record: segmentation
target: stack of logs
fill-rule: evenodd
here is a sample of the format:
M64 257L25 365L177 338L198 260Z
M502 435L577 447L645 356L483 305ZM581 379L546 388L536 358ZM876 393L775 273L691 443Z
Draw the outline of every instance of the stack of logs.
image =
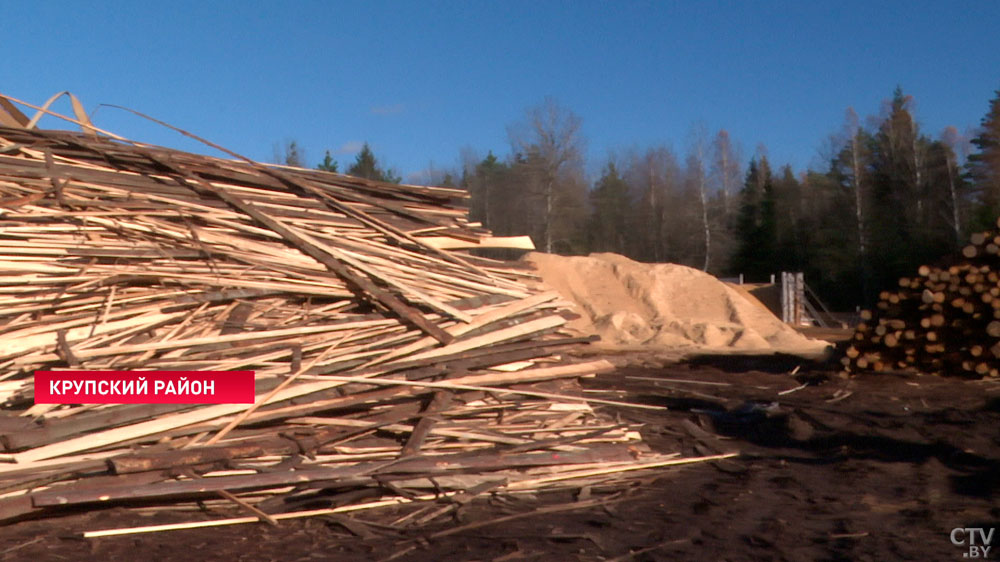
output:
M982 232L973 234L955 264L945 267L920 266L916 276L899 278L899 289L881 292L875 311L863 311L852 341L841 361L847 372L877 371L907 371L949 376L1000 377L1000 232Z
M545 290L528 268L455 251L491 241L490 233L468 219L463 190L384 184L324 172L207 157L91 134L0 126L0 445L0 521L57 513L69 506L121 505L154 510L212 507L215 519L232 509L241 517L192 522L196 525L265 521L410 504L395 525L426 525L481 494L511 494L604 480L641 468L689 462L642 448L636 427L597 416L590 405L608 402L583 394L575 378L611 370L610 362L574 360L572 352L583 340L560 332L569 314L555 292ZM32 372L68 368L88 370L256 371L254 404L34 404Z

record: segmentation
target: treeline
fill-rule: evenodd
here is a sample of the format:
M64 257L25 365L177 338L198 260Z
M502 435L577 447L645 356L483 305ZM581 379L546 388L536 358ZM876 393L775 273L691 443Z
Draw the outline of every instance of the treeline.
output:
M508 128L512 148L508 156L463 154L460 171L440 172L428 182L467 188L471 196L471 216L498 235L530 234L539 250L565 254L616 252L640 261L681 263L722 276L744 275L746 281L764 281L780 271L804 271L808 282L833 307L844 310L874 302L880 292L921 265L937 263L958 250L972 232L992 226L1000 212L1000 91L973 139L963 139L952 126L933 138L922 132L912 113L912 99L897 88L878 116L867 119L863 126L853 110L848 109L843 129L832 136L824 169L796 173L788 165L774 166L761 146L747 158L723 129L712 135L695 128L682 155L666 147L653 147L608 157L595 181L585 174L584 141L579 117L550 100L526 111L522 120ZM352 169L370 157L369 170L381 171L366 145Z

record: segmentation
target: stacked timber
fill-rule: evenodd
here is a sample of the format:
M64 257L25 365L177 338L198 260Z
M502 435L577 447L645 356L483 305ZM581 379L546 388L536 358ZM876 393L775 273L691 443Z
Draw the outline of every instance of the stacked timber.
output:
M978 377L1000 377L1000 231L974 233L954 264L946 267L921 266L914 277L900 278L898 290L882 291L874 311L863 311L852 341L841 361L848 372L878 371L913 371L939 375L958 375Z
M0 520L54 513L65 506L140 505L156 509L230 506L251 522L421 503L394 525L426 524L482 493L516 493L601 480L635 469L690 461L650 453L639 444L637 428L597 416L590 405L605 402L583 394L575 379L612 369L606 360L578 362L569 354L582 340L559 332L569 315L555 292L544 291L526 268L454 250L505 244L468 219L463 190L384 184L330 173L201 156L89 134L0 127L0 444ZM34 405L32 373L66 368L86 370L255 371L254 404ZM443 506L432 499L461 498Z

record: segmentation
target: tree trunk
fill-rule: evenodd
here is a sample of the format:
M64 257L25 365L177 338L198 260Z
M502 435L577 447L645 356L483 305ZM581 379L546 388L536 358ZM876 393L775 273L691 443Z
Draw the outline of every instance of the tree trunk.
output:
M957 244L961 244L962 242L959 206L957 191L954 179L952 163L950 156L946 156L946 163L948 175L951 201L952 203L953 227Z
M491 182L487 177L484 182L484 205L483 220L485 228L494 229L494 225L492 223L490 215L490 197L491 199L490 186Z
M728 151L722 151L721 157L722 191L724 207L724 216L728 218L730 215L730 198L729 173L729 166Z
M647 162L649 174L649 192L650 214L653 221L652 236L653 256L654 262L659 263L661 262L662 217L658 209L655 190L655 185L652 159L650 158Z
M550 179L546 185L546 214L544 227L545 249L546 253L552 253L552 242L551 227L553 204L553 185L554 181Z
M858 234L859 248L859 253L864 261L866 251L866 243L862 192L861 192L860 169L857 141L857 133L855 133L851 141L853 183L856 207L856 225Z
M703 173L699 181L699 191L702 209L702 220L704 229L705 251L705 258L703 270L707 272L710 264L711 248L711 235L707 209L707 198L705 190L705 185Z

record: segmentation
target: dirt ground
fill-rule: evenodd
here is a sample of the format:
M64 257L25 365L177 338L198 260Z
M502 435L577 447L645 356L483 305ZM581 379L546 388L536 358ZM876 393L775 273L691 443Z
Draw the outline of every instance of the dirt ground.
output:
M415 533L388 526L408 508L394 507L360 515L283 521L278 527L257 524L101 539L73 538L79 531L191 520L192 513L164 512L141 516L118 508L0 527L0 560L535 560L961 560L969 548L952 544L949 533L956 527L1000 528L1000 382L888 375L843 379L824 366L786 357L715 357L663 365L653 359L583 382L592 394L670 407L666 412L603 408L611 415L644 423L643 437L654 450L694 455L738 451L741 455L730 460L646 471L623 483L583 490L578 494L476 500Z

